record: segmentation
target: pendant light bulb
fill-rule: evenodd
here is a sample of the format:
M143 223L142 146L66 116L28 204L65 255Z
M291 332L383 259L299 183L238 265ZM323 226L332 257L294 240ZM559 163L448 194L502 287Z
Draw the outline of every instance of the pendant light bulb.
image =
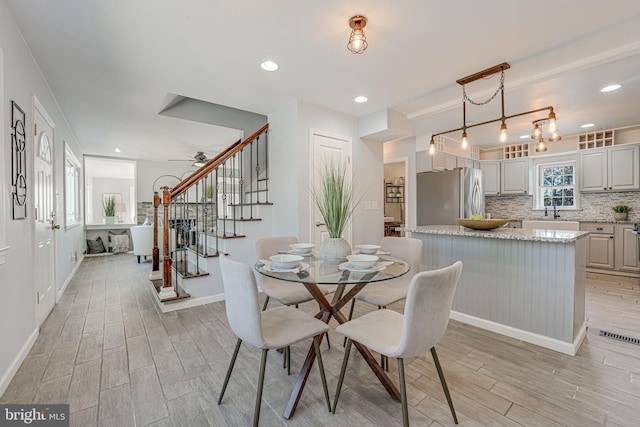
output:
M556 116L554 112L552 110L549 114L548 118L549 124L548 129L550 134L554 133L557 129Z
M463 151L464 150L466 150L468 148L469 144L467 135L466 131L467 130L463 131L461 143Z
M506 123L503 120L500 130L499 140L501 143L505 143L506 142L508 138L507 129Z
M539 139L542 135L542 131L540 125L536 123L535 124L534 129L533 129L531 134L531 138L535 140Z
M429 153L430 155L434 155L435 153L435 142L433 138L431 138L430 146L429 149Z
M562 139L561 134L561 132L557 129L551 133L548 139L551 142L556 142L561 140Z
M540 137L538 142L536 145L536 152L545 152L547 151L547 147L542 137Z

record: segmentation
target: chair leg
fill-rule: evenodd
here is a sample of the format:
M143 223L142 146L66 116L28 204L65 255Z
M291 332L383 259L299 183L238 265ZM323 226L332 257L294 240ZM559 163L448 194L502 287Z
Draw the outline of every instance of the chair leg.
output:
M259 377L257 388L256 402L255 406L254 415L253 426L258 427L259 423L260 412L263 387L265 371L268 349L263 349L262 354Z
M290 363L290 346L287 346L285 351L287 368L287 375L290 375L291 366Z
M330 339L327 331L325 334L326 336L327 344L329 351L331 348Z
M353 313L355 304L355 298L352 298L351 303L348 320L352 320ZM347 346L346 345L347 339L346 336L343 342L343 347Z
M262 311L265 311L269 302L270 297L268 296L266 296L265 301L262 308Z
M319 341L317 336L314 336L313 339L316 355L318 362L318 368L320 372L323 388L328 409L329 412L331 412L331 408L329 395L324 368L322 358L320 351Z
M352 340L347 338L346 344L345 353L339 378L333 405L332 413L335 414L336 409L338 400L340 395L341 389L343 382L348 360L352 342Z
M140 264L140 256L137 256L137 263Z
M454 420L455 424L458 424L456 413L452 402L449 390L447 386L445 378L434 346L431 350L432 355L444 392L449 406Z
M404 368L403 358L398 358L397 361L398 362L399 380L401 395L401 399L403 422L403 427L408 427L409 425L408 408L407 401L406 386Z
M242 339L238 339L231 359L225 379L223 385L218 401L220 405L227 387L234 365L242 342Z

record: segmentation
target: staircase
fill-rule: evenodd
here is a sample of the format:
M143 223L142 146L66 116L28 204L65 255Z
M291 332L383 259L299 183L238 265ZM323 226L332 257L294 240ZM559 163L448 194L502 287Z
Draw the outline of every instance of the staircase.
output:
M235 258L251 264L255 261L255 239L269 235L271 221L269 203L268 135L269 125L267 124L244 141L237 141L173 188L163 187L161 192L154 192L154 243L152 269L150 277L160 308L164 311L171 311L191 306L204 304L224 299L223 287L217 258L233 252ZM162 248L158 245L160 233L168 238L162 238Z

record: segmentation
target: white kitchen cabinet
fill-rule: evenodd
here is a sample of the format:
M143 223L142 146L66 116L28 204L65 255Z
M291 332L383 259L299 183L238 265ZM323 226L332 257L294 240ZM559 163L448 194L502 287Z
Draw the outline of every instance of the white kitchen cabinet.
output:
M614 224L594 223L581 223L581 230L589 232L587 250L587 266L592 268L607 269L614 269L615 265L614 253L615 245Z
M501 185L500 194L506 195L511 194L529 194L530 169L529 164L529 160L525 158L519 159L507 160L501 161Z
M463 167L474 168L474 160L464 157L457 157L456 162L457 160L457 167Z
M432 155L429 154L427 150L416 153L416 173L435 171L450 170L457 167L457 156L448 153L438 152Z
M480 168L483 172L484 180L484 185L485 195L500 195L500 161L480 161Z
M636 190L640 189L639 149L637 144L624 144L626 145L615 146L598 149L580 151L580 192L594 192L615 191Z
M615 266L616 270L636 272L636 273L640 273L640 254L638 236L632 232L634 227L632 224L616 224L615 229Z

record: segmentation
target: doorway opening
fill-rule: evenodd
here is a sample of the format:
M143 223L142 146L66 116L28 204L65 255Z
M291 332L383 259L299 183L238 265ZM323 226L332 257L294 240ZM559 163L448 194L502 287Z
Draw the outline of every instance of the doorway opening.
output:
M403 230L406 224L406 212L407 194L406 190L407 176L407 161L403 159L394 159L384 163L384 195L385 199L384 208L384 218L385 236L391 236L404 237L405 234Z

